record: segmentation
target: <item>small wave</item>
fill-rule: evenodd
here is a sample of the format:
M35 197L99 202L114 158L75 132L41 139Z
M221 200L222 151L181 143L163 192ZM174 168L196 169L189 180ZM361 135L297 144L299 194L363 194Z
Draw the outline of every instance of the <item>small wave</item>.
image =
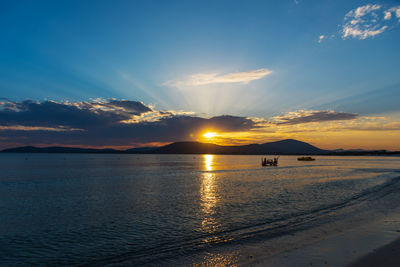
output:
M266 172L269 170L280 170L293 169L310 168L325 167L330 165L302 165L300 166L276 166L266 167L252 168L232 169L209 170L207 170L193 171L193 173L227 173L246 172L250 171L257 172Z
M398 168L359 168L357 169L353 169L356 171L368 172L373 173L387 173L391 172L396 173L400 173L400 169Z

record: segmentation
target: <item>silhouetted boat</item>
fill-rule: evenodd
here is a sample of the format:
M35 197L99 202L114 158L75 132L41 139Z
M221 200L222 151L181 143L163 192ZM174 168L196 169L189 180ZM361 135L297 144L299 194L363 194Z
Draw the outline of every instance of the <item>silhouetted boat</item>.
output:
M278 160L279 156L277 157L276 157L273 159L271 159L263 158L261 162L262 164L262 166L277 166L278 164Z
M309 156L304 156L302 157L297 158L298 161L313 161L316 159Z

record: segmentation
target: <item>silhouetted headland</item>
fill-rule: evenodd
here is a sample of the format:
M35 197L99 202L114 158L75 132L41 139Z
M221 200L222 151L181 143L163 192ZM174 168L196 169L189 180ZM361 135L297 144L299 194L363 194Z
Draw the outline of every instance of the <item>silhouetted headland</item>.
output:
M255 144L235 146L223 146L209 143L193 142L177 142L159 147L140 147L123 150L118 150L110 148L101 149L72 147L40 147L28 146L5 149L0 152L5 153L87 153L120 154L221 154L244 155L261 155L268 154L291 155L379 155L399 155L400 151L373 150L345 150L341 149L333 150L325 150L301 141L289 139L279 141L260 144Z

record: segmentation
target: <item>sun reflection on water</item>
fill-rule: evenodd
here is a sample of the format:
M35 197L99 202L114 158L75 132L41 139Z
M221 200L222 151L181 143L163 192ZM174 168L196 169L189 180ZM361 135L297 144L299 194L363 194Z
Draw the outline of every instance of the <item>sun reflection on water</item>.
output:
M200 190L201 202L203 214L202 229L205 232L212 233L217 229L218 225L215 215L215 208L218 203L219 197L217 190L217 186L215 180L215 174L210 172L202 173L202 182ZM205 171L213 171L213 165L214 155L203 155L204 161Z
M208 171L212 171L213 163L213 159L214 155L203 155L204 159L205 169Z

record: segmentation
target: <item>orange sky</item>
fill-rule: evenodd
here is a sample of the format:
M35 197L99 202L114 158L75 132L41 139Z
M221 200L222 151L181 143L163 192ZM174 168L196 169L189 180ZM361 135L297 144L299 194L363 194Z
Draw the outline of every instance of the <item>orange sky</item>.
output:
M346 149L367 149L372 150L377 149L396 150L400 150L400 119L398 114L389 114L385 116L367 117L360 117L354 120L344 121L315 122L292 125L279 126L267 123L261 128L249 131L235 132L219 132L217 128L207 129L197 135L197 141L214 143L221 145L237 145L255 143L262 143L286 139L294 139L306 142L323 149L337 149L341 148ZM215 136L207 137L203 135L207 132L215 132Z

